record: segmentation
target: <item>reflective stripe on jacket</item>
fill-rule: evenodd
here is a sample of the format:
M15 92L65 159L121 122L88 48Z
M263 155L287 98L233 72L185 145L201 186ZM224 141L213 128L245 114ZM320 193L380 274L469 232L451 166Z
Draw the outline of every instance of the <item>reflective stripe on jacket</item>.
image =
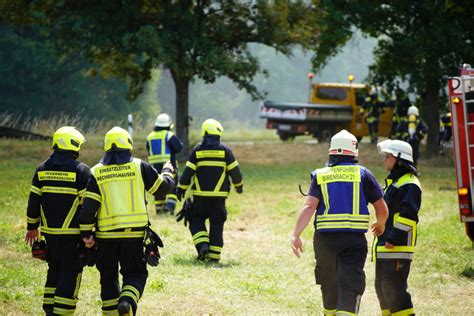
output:
M412 259L415 247L417 236L417 214L413 214L411 218L403 217L400 213L400 199L399 192L400 188L410 184L414 185L421 190L421 186L417 177L411 173L406 173L386 187L385 191L386 195L385 198L387 202L390 214L386 224L386 231L380 241L378 237L374 239L373 256L379 259ZM397 230L398 235L402 235L401 241L396 244L392 249L385 248L384 243L392 231L393 230ZM417 213L420 205L413 205L412 207Z
M86 192L86 197L94 199L101 203L97 216L98 230L104 232L122 228L145 227L148 222L148 216L144 197L145 191L144 184L141 173L141 159L134 158L132 162L119 165L103 165L99 163L91 169L93 175L100 190L100 195L90 192Z
M328 167L316 170L317 183L320 185L323 197L317 208L316 223L316 229L319 231L332 232L367 232L369 224L369 213L366 200L361 187L361 168L357 165L338 165L340 166Z
M163 163L171 159L171 150L168 141L173 135L173 133L167 130L162 130L160 131L154 131L150 133L147 137L148 147L149 151L149 155L148 159L149 163Z

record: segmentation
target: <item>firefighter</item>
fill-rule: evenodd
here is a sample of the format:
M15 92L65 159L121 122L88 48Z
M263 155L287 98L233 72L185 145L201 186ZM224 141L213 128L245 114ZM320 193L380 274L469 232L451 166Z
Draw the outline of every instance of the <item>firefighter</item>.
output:
M70 126L65 126L58 129L53 136L52 147L54 151L50 157L38 167L33 178L27 208L27 231L25 239L28 244L32 245L39 237L38 226L46 239L48 268L44 292L43 309L47 315L73 313L76 307L82 272L82 268L80 264L78 247L79 239L79 227L78 210L81 206L81 199L84 194L90 173L88 166L76 160L82 145L86 140L79 130Z
M392 125L391 127L390 138L394 138L396 134L397 129L400 124L402 120L406 120L407 109L411 106L411 102L407 96L401 88L397 86L395 92L395 98L391 101L391 105L393 108Z
M376 143L378 139L378 127L380 114L384 111L384 104L378 97L378 93L376 88L372 86L372 88L365 100L361 108L362 112L366 119L366 122L368 127L371 140L371 143Z
M365 234L369 227L369 211L367 206L369 202L375 207L376 222L372 223L371 228L373 234L380 235L384 232L384 227L388 214L387 207L383 199L383 192L372 173L366 168L357 164L358 144L356 137L344 129L331 138L329 153L329 159L326 167L315 170L312 174L312 182L306 199L297 220L291 240L291 245L294 253L298 258L303 250L302 243L300 236L316 211L314 223L315 229L313 244L316 261L315 274L316 284L320 284L323 300L323 307L324 315L353 315L358 313L360 300L365 288L365 279L364 266L368 250Z
M148 163L133 157L131 152L133 144L130 134L125 130L119 127L114 127L105 134L104 147L105 153L100 162L91 169L91 174L85 194L84 206L80 214L80 223L81 237L87 247L92 247L97 241L97 252L96 265L100 273L102 308L103 314L135 314L138 302L143 293L148 274L146 264L143 245L146 227L149 223L145 197L145 190L152 194L158 193L160 197L164 197L174 186L172 163L166 163L163 167L161 175ZM122 278L122 286L120 286L118 277L119 267Z
M193 206L189 221L192 238L198 254L198 260L208 259L213 262L219 262L223 246L223 235L224 223L227 218L227 213L225 202L231 188L230 177L237 193L243 193L243 180L239 165L230 148L219 140L223 132L223 127L216 119L206 119L202 125L202 140L192 151L187 162L178 186L178 197L180 201L193 180L191 190L193 198ZM206 228L205 221L209 218L209 233Z
M175 183L178 179L178 171L177 167L176 154L182 150L182 142L171 130L173 127L169 114L162 113L157 116L155 123L154 131L147 136L147 141L146 146L148 154L148 160L155 168L160 173L165 162L170 161L174 168L175 172ZM176 205L177 199L175 187L171 193L167 195L165 199L159 199L155 196L154 202L157 214L162 212L165 213L169 212L173 216Z
M384 166L390 173L387 178L384 198L388 206L389 216L384 234L375 238L372 251L372 255L376 262L375 288L379 300L383 315L415 315L410 295L407 291L407 282L417 237L418 214L421 204L421 198L422 192L419 180L416 176L416 167L414 163L412 148L409 143L398 140L386 140L377 145L379 152L384 155Z
M409 106L407 113L408 118L406 120L402 120L398 128L396 136L397 139L407 142L410 144L413 150L413 161L416 167L418 161L419 155L419 149L420 143L429 130L426 124L419 116L419 109L415 106Z
M440 129L439 140L440 154L444 154L444 145L450 141L452 136L452 130L451 113L449 112L447 113L443 113L440 117Z

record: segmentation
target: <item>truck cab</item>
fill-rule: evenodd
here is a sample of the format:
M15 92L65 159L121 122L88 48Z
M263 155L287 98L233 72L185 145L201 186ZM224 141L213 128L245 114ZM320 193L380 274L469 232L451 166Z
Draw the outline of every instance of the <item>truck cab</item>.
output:
M361 109L369 87L362 83L350 83L311 83L311 89L308 103L279 102L269 101L262 102L260 106L260 117L267 119L266 128L276 129L281 140L287 140L300 135L311 135L321 142L329 140L334 134L343 129L347 130L353 134L360 140L364 136L370 135ZM379 135L388 136L391 128L392 108L385 107L379 121Z

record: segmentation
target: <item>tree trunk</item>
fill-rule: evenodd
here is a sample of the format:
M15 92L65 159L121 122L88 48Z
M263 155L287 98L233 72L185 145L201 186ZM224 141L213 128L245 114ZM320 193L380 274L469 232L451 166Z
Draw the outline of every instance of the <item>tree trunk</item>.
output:
M176 126L177 136L182 140L183 144L183 149L178 156L178 161L182 162L186 161L189 155L189 91L189 87L190 79L186 77L182 77L171 71L175 87L176 97Z
M439 153L438 136L439 138L439 98L440 84L438 78L430 78L427 76L427 80L424 100L424 113L425 119L429 129L428 133L426 153L428 157L433 157L438 155Z

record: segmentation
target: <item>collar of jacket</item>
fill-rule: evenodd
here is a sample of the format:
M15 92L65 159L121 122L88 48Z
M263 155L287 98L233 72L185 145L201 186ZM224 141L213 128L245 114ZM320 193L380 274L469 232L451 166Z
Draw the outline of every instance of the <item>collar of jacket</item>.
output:
M104 165L120 164L124 164L133 161L133 157L130 151L128 150L110 150L104 154L100 162Z
M340 155L329 155L329 158L327 163L325 164L329 167L331 167L344 163L352 163L354 164L358 162L356 158L352 156Z
M220 143L220 136L216 135L205 135L202 140L201 144L204 145L216 145Z
M394 182L405 174L409 173L413 173L413 170L408 166L404 165L400 165L396 164L393 170L392 170L387 178L388 179L392 180Z
M55 150L50 157L46 160L45 164L50 165L62 165L69 164L73 162L77 159L79 155L78 153L73 151Z

